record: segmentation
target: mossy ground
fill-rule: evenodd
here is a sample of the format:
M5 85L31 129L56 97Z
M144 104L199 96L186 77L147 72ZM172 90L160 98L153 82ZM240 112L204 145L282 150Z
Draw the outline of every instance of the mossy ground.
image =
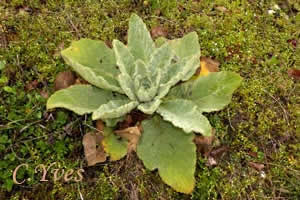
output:
M31 0L1 0L0 5L0 61L6 61L6 67L0 74L0 199L80 199L80 192L85 199L133 199L137 197L141 199L300 199L300 167L299 118L299 83L288 76L287 69L300 67L299 39L300 35L300 5L296 0L268 1L241 0L235 1L218 0L214 1L176 0L162 1L158 0L138 1L125 0L119 1ZM125 41L129 17L132 12L138 13L150 28L159 25L168 30L168 38L173 39L191 31L197 31L203 56L210 56L221 62L221 70L237 71L244 79L243 84L235 94L232 103L223 111L210 114L209 118L216 130L217 143L229 146L229 151L219 159L217 167L207 167L205 158L199 156L196 174L197 182L193 195L184 195L177 193L163 183L156 173L145 170L139 161L130 162L126 159L115 163L107 163L87 169L83 157L81 138L93 125L89 117L79 117L68 111L59 109L54 112L46 112L45 104L46 100L41 95L41 91L51 94L53 90L53 82L57 73L69 69L59 55L60 50L69 46L70 42L85 37L109 42L116 38ZM85 167L87 171L84 181L79 183L40 183L37 176L33 177L35 165L56 162L64 169ZM12 184L12 170L21 163L29 163L29 169L20 171L18 178L31 177L30 181L20 187ZM264 164L264 170L259 172L248 165L250 161ZM33 90L28 89L34 80L38 83Z

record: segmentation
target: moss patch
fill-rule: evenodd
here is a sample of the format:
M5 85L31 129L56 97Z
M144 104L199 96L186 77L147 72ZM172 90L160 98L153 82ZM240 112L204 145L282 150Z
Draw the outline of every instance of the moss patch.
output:
M277 198L296 199L300 196L299 133L296 129L299 122L299 83L288 76L287 69L299 67L300 62L299 43L299 3L295 1L269 1L264 3L248 0L230 2L224 0L210 1L176 0L164 1L155 0L141 1L85 1L59 0L43 1L4 0L0 2L0 61L6 61L6 67L0 71L0 199L37 198L46 196L53 199L63 196L67 199L79 199L80 192L85 199L126 199L134 197L135 193L130 193L129 188L133 189L141 199L214 199L260 199ZM194 193L190 196L178 194L161 182L157 174L138 167L136 176L132 181L132 185L126 182L130 172L126 167L120 168L125 177L114 174L115 169L122 161L92 168L82 183L63 184L39 183L38 177L33 176L35 166L42 163L49 164L55 161L63 168L78 168L87 164L83 160L83 152L81 143L82 135L94 125L87 116L79 117L65 110L57 110L51 113L46 111L43 93L53 93L53 80L57 73L69 69L59 55L60 50L69 46L71 41L86 37L105 41L109 44L115 37L125 42L128 19L132 12L139 13L150 28L159 25L168 30L168 38L173 39L191 31L197 31L203 56L213 57L221 63L221 70L237 71L244 79L243 85L235 94L232 102L225 110L207 115L215 128L218 143L229 147L229 151L217 161L218 165L214 168L206 166L207 161L199 156L196 174L197 182ZM19 173L19 178L32 178L22 187L12 185L12 172L15 167L24 162L29 164L29 169ZM250 161L264 164L264 170L259 172L249 166ZM33 88L29 87L34 81L38 83Z

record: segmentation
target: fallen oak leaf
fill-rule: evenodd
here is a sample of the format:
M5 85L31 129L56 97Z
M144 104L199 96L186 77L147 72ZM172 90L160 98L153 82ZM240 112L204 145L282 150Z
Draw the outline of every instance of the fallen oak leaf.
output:
M105 154L104 150L101 145L101 140L102 142L103 137L100 133L94 132L90 132L86 134L85 134L82 142L84 147L84 151L85 157L88 163L88 166L92 166L98 163L105 162L107 157L106 152ZM97 148L97 144L99 145Z
M141 128L138 126L133 126L135 127L131 127L121 130L116 130L115 133L119 136L127 140L128 140L128 153L131 153L132 151L136 151L137 145L138 142L141 135Z

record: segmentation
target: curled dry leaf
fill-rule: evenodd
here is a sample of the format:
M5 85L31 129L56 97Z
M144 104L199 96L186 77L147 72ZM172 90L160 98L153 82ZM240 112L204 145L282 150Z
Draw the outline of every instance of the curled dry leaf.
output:
M137 144L141 135L141 128L138 126L133 126L135 127L131 127L121 130L119 130L115 131L116 134L125 139L128 140L128 152L136 151Z
M220 146L222 147L219 147L215 149L212 150L210 154L211 156L215 157L219 157L223 155L223 154L229 150L229 147L225 146Z
M27 84L26 85L25 87L26 91L30 91L36 89L39 83L38 80L34 80L32 81Z
M168 34L166 29L160 26L155 26L157 27L152 28L151 33L152 38L164 37L168 36L166 35Z
M256 152L251 151L247 153L249 154L247 155L250 155L252 157L257 158L258 156Z
M196 75L202 76L206 76L207 75L211 72L217 72L219 71L219 67L220 63L217 61L207 57L201 57L200 60L200 72L198 68L198 71L196 73Z
M300 70L298 69L289 69L288 71L288 75L293 78L297 80L299 80L300 78Z
M56 91L67 88L68 87L74 84L75 84L75 76L73 72L69 71L64 71L66 72L60 72L57 76L55 80L54 86L55 90Z
M215 138L214 133L214 131L213 130L212 136L195 136L194 141L194 142L197 146L197 148L198 152L202 153L206 158L209 155L212 149L212 145Z
M264 168L264 164L252 162L249 162L248 165L253 168L259 171L260 171Z
M96 164L96 163L100 163L106 161L107 156L103 149L101 145L101 140L102 142L103 137L100 133L94 132L90 132L86 134L85 134L82 142L84 147L84 151L85 157L88 163L88 166L92 166Z

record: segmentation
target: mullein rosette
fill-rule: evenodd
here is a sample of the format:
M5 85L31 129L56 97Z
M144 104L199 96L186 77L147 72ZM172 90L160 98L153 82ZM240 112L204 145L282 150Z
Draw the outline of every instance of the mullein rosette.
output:
M195 134L200 134L210 137L212 130L209 120L201 113L221 110L230 103L233 92L238 88L242 79L238 74L231 72L215 72L191 80L200 64L200 48L197 34L192 32L179 39L169 40L160 38L154 42L141 18L133 14L129 20L128 42L127 46L118 40L114 40L112 49L108 48L104 42L87 39L82 39L72 43L70 47L62 51L62 56L69 66L91 85L77 85L55 92L48 100L46 109L61 108L66 108L80 115L92 113L92 120L102 119L107 125L104 131L104 138L102 142L105 151L110 156L110 160L119 160L127 154L127 141L119 138L113 132L113 128L119 122L125 119L125 115L136 109L153 117L142 122L143 131L137 146L137 155L143 162L146 168L153 170L157 169L163 181L179 192L186 193L192 193L195 183L196 147L193 141Z

